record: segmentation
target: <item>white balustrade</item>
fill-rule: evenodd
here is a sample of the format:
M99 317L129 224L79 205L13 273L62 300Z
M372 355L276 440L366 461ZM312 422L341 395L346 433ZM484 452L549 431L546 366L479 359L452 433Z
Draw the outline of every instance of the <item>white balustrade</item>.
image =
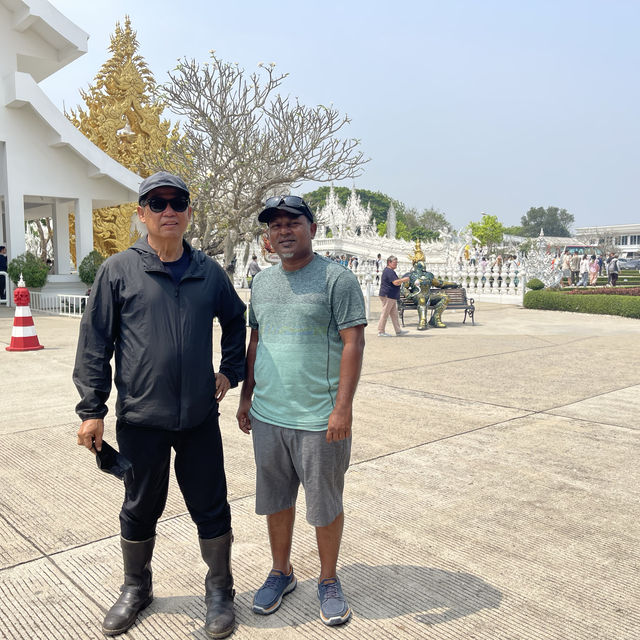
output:
M12 300L12 283L6 271L0 271L0 282L2 278L4 278L5 290L5 294L4 298L0 297L0 304L3 304L7 306L11 306Z
M88 296L84 295L62 294L49 294L41 292L30 291L30 307L32 311L36 311L54 314L80 318L87 304Z

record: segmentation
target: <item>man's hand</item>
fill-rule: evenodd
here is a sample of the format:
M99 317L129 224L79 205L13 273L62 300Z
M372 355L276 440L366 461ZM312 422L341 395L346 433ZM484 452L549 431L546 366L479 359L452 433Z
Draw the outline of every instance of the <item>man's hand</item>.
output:
M84 421L83 420L77 435L77 445L84 446L90 451L95 444L95 450L100 451L102 447L104 428L104 419L89 419Z
M216 391L215 398L218 403L222 401L230 387L230 383L227 377L219 372L215 374L216 386Z
M342 440L347 438L351 435L352 417L351 408L347 411L341 410L336 407L329 416L328 427L326 438L327 442L332 442Z
M251 407L251 402L241 398L236 416L240 430L247 434L249 434L251 430L251 425L249 417L249 411Z

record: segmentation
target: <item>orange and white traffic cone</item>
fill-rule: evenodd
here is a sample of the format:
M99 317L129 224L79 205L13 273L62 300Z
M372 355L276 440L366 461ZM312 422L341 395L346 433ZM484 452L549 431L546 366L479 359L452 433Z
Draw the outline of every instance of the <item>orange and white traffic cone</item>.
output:
M14 291L14 300L16 308L10 346L6 347L6 351L20 351L39 350L45 348L39 343L29 305L30 299L30 295L21 276L17 287Z

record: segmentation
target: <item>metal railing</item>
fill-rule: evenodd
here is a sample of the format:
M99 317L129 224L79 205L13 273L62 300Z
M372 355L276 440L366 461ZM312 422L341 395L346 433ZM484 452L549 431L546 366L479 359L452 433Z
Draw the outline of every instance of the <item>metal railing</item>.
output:
M30 306L32 310L42 312L72 317L80 318L87 304L88 296L84 295L64 294L49 294L38 292L30 291Z
M0 271L0 292L1 290L2 280L4 277L5 292L5 296L0 298L0 305L3 304L7 306L11 306L12 296L12 283L6 271Z

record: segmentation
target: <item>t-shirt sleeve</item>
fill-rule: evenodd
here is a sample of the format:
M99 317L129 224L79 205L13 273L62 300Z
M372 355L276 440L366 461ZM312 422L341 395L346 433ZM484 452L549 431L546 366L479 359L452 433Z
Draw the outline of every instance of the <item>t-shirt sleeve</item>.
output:
M348 270L338 276L332 289L331 302L334 317L339 331L350 327L361 325L367 325L364 297L357 279L353 273Z
M248 322L251 329L253 329L257 330L259 327L253 308L253 304L252 306L251 301L250 299L249 305Z

